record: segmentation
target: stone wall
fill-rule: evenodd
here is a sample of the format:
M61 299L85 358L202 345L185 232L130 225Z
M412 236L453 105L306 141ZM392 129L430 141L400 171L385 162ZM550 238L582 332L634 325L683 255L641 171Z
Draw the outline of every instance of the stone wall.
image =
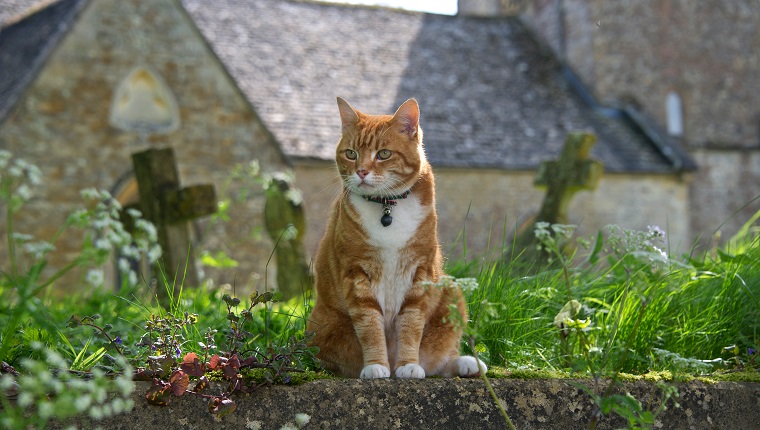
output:
M543 198L543 192L533 186L534 172L522 172L482 169L434 168L436 179L436 195L439 220L439 236L445 255L455 258L462 255L462 236L466 236L469 257L486 255L489 243L498 250L501 246L506 225L508 240L514 228L537 213ZM610 223L626 228L646 230L648 225L656 225L667 231L671 250L687 250L689 245L687 182L672 175L646 175L604 174L598 189L593 192L579 192L570 206L571 223L579 225L579 235L589 236ZM340 190L335 169L330 163L313 163L298 162L295 168L298 187L303 191L308 223L306 242L307 249L313 256L323 232L331 202Z
M701 215L692 219L692 231L704 234L703 240L709 240L714 232L719 231L722 243L729 238L760 209L760 151L750 150L697 149L691 152L700 167L698 177L689 192L690 206Z
M143 397L150 384L142 381L132 396L135 406L131 412L99 421L80 419L68 421L79 428L138 429L232 429L275 430L283 428L296 428L296 413L308 416L304 429L454 429L458 430L505 429L507 425L481 379L451 379L401 380L326 380L307 383L297 387L283 386L264 387L249 395L234 397L238 409L223 418L216 418L208 412L208 400L186 394L165 407L149 406ZM591 397L578 387L584 386L601 393L602 387L595 388L592 380L543 380L491 379L494 391L517 429L588 429L595 409ZM723 382L712 384L695 382L674 384L680 397L670 399L666 404L667 409L657 416L653 428L679 429L755 429L760 419L760 384ZM616 393L629 393L642 404L643 410L656 412L663 400L662 390L652 382L638 381L624 384ZM628 422L614 414L599 418L596 429L628 428ZM64 428L64 425L53 425L48 428Z
M80 203L79 189L91 187L114 190L129 179L132 153L151 147L171 146L175 149L182 184L214 183L220 193L233 165L256 159L267 169L281 169L286 166L281 154L247 102L177 2L170 0L100 0L89 2L69 33L51 55L39 74L0 128L0 146L40 167L46 180L35 198L17 219L17 230L50 240L70 209ZM144 140L136 133L117 129L108 122L113 95L120 82L137 66L149 68L161 78L176 99L181 123L175 131L150 135ZM245 263L236 269L210 275L218 282L235 282L239 286L251 283L261 275L272 246L265 234L253 239L248 232L262 225L263 201L255 200L233 210L228 225L212 225L207 221L197 222L194 231L206 242L201 245L216 250L221 249ZM80 241L79 235L64 235L51 262L57 267L75 257ZM0 260L7 261L7 249L0 246Z
M682 142L698 160L701 169L690 186L691 238L708 235L722 224L729 236L760 207L760 202L755 202L732 219L733 214L758 195L757 183L747 179L756 177L758 170L748 170L742 166L751 165L760 152L760 128L758 124L760 96L756 89L760 83L760 53L756 48L760 38L760 4L750 0L728 2L717 0L695 2L662 0L647 2L613 2L601 0L536 0L530 2L523 17L536 32L571 65L600 101L610 105L632 103L639 106L664 129L666 129L666 97L671 91L679 95L682 104L683 128ZM746 157L750 160L732 163L728 160Z

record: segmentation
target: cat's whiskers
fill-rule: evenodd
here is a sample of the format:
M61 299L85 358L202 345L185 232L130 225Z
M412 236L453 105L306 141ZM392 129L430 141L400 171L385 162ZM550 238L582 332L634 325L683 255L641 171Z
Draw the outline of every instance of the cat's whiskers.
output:
M332 195L328 201L337 197L343 187L343 182L340 178L336 178L334 174L331 174L329 178L326 177L319 182L328 182L328 184L319 188L310 198L310 200L320 198L323 193L330 191Z

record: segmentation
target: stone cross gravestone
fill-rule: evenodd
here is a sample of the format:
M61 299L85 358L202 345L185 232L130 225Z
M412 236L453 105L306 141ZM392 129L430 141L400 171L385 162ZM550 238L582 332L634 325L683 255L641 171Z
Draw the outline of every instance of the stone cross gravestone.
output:
M582 190L593 190L597 187L603 172L603 163L589 158L590 152L596 141L595 135L584 132L577 132L568 134L559 159L543 162L539 167L534 182L537 187L546 187L546 193L540 210L536 218L536 222L561 223L566 224L568 220L568 206L575 193Z
M160 299L166 299L165 283L176 286L174 293L178 295L181 284L187 287L195 287L199 284L194 262L189 233L188 222L196 218L216 213L217 203L214 186L207 184L181 188L174 153L171 148L148 149L132 155L135 175L139 191L139 207L144 217L155 225L162 254L159 267L153 266L154 276L159 282L156 292Z
M603 164L599 161L590 159L590 152L596 141L595 135L585 132L576 132L568 134L562 151L558 160L544 161L539 167L534 182L537 187L546 189L546 193L538 214L534 217L521 228L514 243L517 252L522 253L523 258L540 258L542 253L536 253L536 239L534 231L537 222L546 222L550 224L567 224L569 219L568 214L568 208L573 196L579 191L596 189L603 173Z

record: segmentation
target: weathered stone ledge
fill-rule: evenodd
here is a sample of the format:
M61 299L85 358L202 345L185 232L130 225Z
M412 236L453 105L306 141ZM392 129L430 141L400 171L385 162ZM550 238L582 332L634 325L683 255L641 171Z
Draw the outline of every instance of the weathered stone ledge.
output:
M129 429L278 429L287 424L294 424L296 413L309 414L310 420L304 429L499 429L507 427L481 380L429 379L421 381L397 380L321 380L297 386L276 386L263 388L250 395L234 397L239 409L221 420L208 413L206 400L190 395L174 398L168 407L149 406L143 398L149 384L141 381L133 395L135 406L131 412L97 422L67 422L81 428L101 427L108 430ZM593 403L590 396L578 388L578 384L591 385L592 381L499 379L491 381L495 391L518 429L588 429L593 411ZM676 400L681 405L678 409L670 399L668 409L658 417L655 428L674 429L756 429L760 420L760 384L728 382L711 384L696 381L676 384L680 395ZM626 383L622 387L642 403L645 409L656 410L662 400L662 391L653 383L639 381ZM603 417L596 428L603 429L626 427L626 422L619 418Z

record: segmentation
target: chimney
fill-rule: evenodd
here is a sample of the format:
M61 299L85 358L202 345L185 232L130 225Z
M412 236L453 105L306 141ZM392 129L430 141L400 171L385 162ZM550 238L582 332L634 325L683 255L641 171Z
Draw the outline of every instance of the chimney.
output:
M521 0L458 0L458 15L462 16L483 17L499 17L515 15L519 13Z

